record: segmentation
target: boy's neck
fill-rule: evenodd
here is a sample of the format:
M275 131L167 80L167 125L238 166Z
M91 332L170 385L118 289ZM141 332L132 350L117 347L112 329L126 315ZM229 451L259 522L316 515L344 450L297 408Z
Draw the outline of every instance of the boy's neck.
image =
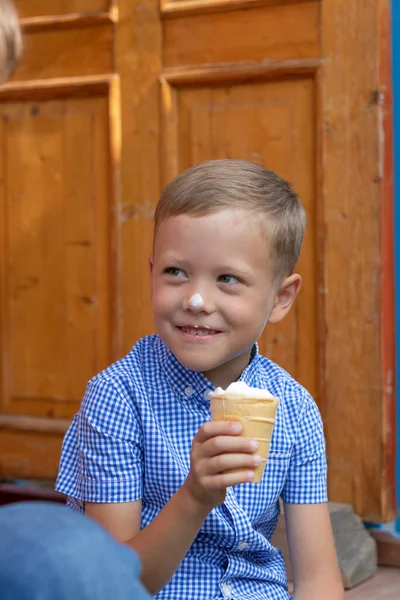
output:
M238 380L250 361L252 348L244 353L217 367L206 372L203 372L203 375L208 378L215 387L215 388L219 387L226 389L230 383Z

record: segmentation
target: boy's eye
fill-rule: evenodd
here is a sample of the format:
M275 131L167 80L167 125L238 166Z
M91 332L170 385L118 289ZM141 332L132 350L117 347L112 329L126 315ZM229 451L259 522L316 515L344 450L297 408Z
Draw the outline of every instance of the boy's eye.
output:
M184 277L186 276L183 270L175 267L167 267L164 271L165 274L170 275L174 277Z
M232 275L224 274L219 277L219 281L222 283L227 284L233 284L240 283L240 279Z

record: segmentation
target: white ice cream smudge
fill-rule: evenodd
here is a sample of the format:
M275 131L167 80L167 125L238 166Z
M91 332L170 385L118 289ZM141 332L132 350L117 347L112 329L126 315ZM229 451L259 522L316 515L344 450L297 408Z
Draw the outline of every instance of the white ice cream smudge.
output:
M204 306L204 301L202 297L199 293L195 293L189 300L189 305L190 309L195 311L198 310L202 309Z

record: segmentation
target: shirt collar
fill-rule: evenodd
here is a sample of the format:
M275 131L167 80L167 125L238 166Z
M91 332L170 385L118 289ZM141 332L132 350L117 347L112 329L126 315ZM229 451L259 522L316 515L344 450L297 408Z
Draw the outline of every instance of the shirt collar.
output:
M207 401L209 392L215 389L214 385L200 372L190 370L183 366L159 337L157 337L156 351L159 362L170 384L181 397L188 399L195 395L199 395ZM239 381L243 381L250 386L258 387L256 383L257 377L259 359L258 344L255 343L252 350L249 363L240 376Z

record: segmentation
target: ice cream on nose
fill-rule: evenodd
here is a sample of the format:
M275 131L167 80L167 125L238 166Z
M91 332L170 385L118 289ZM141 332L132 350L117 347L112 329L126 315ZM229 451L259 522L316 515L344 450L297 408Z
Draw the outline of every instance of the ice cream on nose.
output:
M243 429L241 435L257 440L259 446L257 452L262 458L261 465L255 468L253 483L258 483L261 479L267 462L276 414L279 403L279 399L273 396L268 390L249 387L246 383L238 381L229 385L226 390L218 388L210 394L212 420L224 420L241 422Z
M200 293L195 293L189 300L189 307L191 310L196 311L201 310L204 306L204 301Z

